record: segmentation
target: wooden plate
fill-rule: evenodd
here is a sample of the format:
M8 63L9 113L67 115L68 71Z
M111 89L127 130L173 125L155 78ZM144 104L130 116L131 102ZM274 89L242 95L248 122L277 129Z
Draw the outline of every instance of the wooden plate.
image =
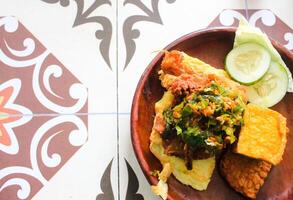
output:
M157 73L162 59L163 53L159 53L149 65L146 69L141 78L137 87L132 106L131 117L131 130L133 147L141 167L150 184L156 184L158 179L150 175L151 170L161 170L161 165L149 149L149 137L153 125L154 113L154 103L161 98L164 91L160 84ZM194 32L180 38L169 45L164 49L171 50L176 49L198 58L215 67L220 68L224 68L224 59L227 54L232 48L235 35L235 29L231 28L218 28L214 29L210 29ZM288 141L282 162L278 165L273 167L263 186L257 195L257 199L275 200L278 199L293 199L293 93L287 93L285 97L282 101L272 108L283 114L287 119L288 126L291 131L288 135ZM232 189L219 174L217 167L214 172L210 183L206 191L197 191L188 186L183 185L172 176L168 180L169 189L168 196L169 200L191 200L200 199L235 200L246 199ZM274 41L271 41L278 51L289 68L293 73L293 55L281 45Z

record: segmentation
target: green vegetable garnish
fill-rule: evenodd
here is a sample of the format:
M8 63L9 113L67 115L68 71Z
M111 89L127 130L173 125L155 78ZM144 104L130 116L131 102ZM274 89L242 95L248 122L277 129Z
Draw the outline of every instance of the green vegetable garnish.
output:
M185 98L179 103L171 107L164 111L164 116L166 123L166 128L163 134L163 137L167 138L174 134L179 137L192 149L196 151L198 149L204 149L212 155L218 150L223 148L225 139L228 138L231 144L236 141L235 130L243 124L242 116L245 108L245 105L240 96L236 96L224 88L213 81L209 87L204 88L204 89Z

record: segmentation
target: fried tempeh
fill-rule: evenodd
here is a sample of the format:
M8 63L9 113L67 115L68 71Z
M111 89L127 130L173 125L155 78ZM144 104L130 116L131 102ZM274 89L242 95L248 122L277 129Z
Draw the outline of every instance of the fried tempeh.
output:
M225 153L222 158L220 162L220 171L231 187L245 196L250 198L255 199L258 192L263 184L265 179L270 171L272 165L268 162L251 158L236 153L230 152Z

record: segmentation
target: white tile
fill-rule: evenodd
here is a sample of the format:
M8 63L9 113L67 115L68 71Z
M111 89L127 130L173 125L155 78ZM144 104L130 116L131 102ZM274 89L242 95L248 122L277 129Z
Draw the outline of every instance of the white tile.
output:
M97 30L103 30L104 27L97 23L86 23L72 28L77 11L77 7L75 1L70 1L69 6L63 7L58 3L51 4L41 0L37 1L30 1L6 0L5 3L1 2L0 9L1 16L13 15L22 22L35 37L40 40L43 45L58 59L64 64L66 68L88 88L88 106L89 112L116 112L116 63L115 18L116 6L113 0L111 6L107 4L100 6L89 15L91 16L102 16L110 20L112 28L112 35L109 54L112 67L112 72L108 67L100 53L99 46L101 41L96 38L95 34ZM93 1L89 0L84 4L84 12ZM54 77L49 80L54 81Z
M116 115L98 115L96 116L89 116L88 127L88 140L64 166L52 178L35 196L33 199L38 200L50 200L54 199L59 200L68 200L66 199L75 200L89 200L96 199L97 195L102 193L102 190L100 186L101 179L107 167L112 159L113 159L111 170L111 185L115 199L119 198L118 197L117 151L117 137Z
M237 9L244 8L244 0L223 0L215 2L211 0L201 1L191 1L187 2L178 0L173 3L167 3L167 1L159 1L158 8L163 25L157 23L146 21L139 21L133 25L133 29L139 30L140 34L138 38L134 40L136 46L136 50L132 59L126 69L123 71L126 55L124 40L122 32L125 20L134 15L147 15L143 11L136 6L129 4L124 5L122 0L118 5L118 42L119 50L118 54L119 86L119 112L129 112L131 108L131 104L134 92L140 77L147 66L156 55L155 51L160 50L176 39L188 33L207 27L220 12L221 11L226 8L233 8ZM147 5L150 10L152 10L151 6Z
M293 28L293 20L292 15L293 1L283 0L278 1L270 0L259 0L261 1L248 0L248 8L251 9L269 9L275 13L280 19L286 23L289 27Z
M126 195L129 182L127 165L125 161L125 158L133 170L139 183L139 187L137 193L135 194L140 194L147 200L159 200L160 198L156 196L151 192L150 185L144 175L139 165L133 150L131 139L130 130L130 122L129 115L120 115L119 120L119 145L120 173L120 198L121 200L126 199Z
M129 4L124 5L124 1L117 0L111 1L111 5L103 5L92 12L89 16L103 16L111 21L112 29L112 36L109 53L112 70L108 67L100 53L99 48L100 41L95 36L95 32L104 28L100 24L94 23L84 24L76 27L72 27L77 10L75 1L70 1L69 6L62 7L60 3L50 4L41 0L33 1L5 0L0 3L0 10L1 16L10 15L16 16L67 68L88 88L88 113L100 113L100 115L90 115L88 123L88 140L36 195L33 199L40 200L65 200L69 199L84 200L95 199L98 194L102 193L100 182L106 168L112 159L111 178L113 192L116 199L125 200L128 183L128 173L125 158L134 171L139 182L138 194L142 194L145 199L156 200L160 199L151 193L149 184L144 176L133 151L130 134L130 112L133 95L137 84L141 75L147 66L156 55L153 51L160 50L176 39L186 34L206 27L224 9L244 9L244 0L219 0L216 4L214 0L190 1L181 1L177 0L173 3L169 0L158 1L158 9L163 25L158 22L152 22L150 18L135 23L132 29L137 29L140 33L139 37L134 40L136 47L133 57L125 70L123 70L126 57L126 47L124 43L123 30L126 20L136 15L147 16L145 12L136 6ZM277 1L271 0L248 0L249 9L266 8L270 9L292 28L293 20L290 8L293 1L285 0ZM152 0L142 1L148 11L152 12ZM119 125L116 120L117 91L119 95ZM84 0L84 10L92 5L95 0ZM119 147L117 143L117 133L119 129ZM117 81L116 73L118 73L118 92L116 87ZM116 16L116 7L118 7L118 20ZM118 187L120 192L118 197Z

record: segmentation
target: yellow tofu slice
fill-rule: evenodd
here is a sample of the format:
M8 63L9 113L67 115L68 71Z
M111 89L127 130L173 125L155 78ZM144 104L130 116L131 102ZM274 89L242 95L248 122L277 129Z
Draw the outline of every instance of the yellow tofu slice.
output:
M192 166L193 166L192 170L187 170L184 159L174 156L170 156L164 153L164 149L161 136L157 131L153 129L150 138L150 149L153 154L159 159L161 163L164 167L162 172L160 173L159 182L157 186L153 186L152 189L155 194L160 195L164 199L168 198L166 197L168 188L166 184L167 178L172 173L182 184L188 185L197 190L206 190L209 183L211 179L215 166L215 157L211 157L206 159L198 160L192 160ZM171 105L174 97L170 91L166 91L163 96L162 99L155 104L155 110L157 115L160 114L167 108ZM168 166L168 168L165 167Z
M238 143L235 151L240 154L250 157L263 160L269 162L274 165L277 165L282 159L287 140L287 135L286 118L279 113L270 109L261 107L253 104L248 104L245 111L244 116L244 125L241 129L239 136Z

